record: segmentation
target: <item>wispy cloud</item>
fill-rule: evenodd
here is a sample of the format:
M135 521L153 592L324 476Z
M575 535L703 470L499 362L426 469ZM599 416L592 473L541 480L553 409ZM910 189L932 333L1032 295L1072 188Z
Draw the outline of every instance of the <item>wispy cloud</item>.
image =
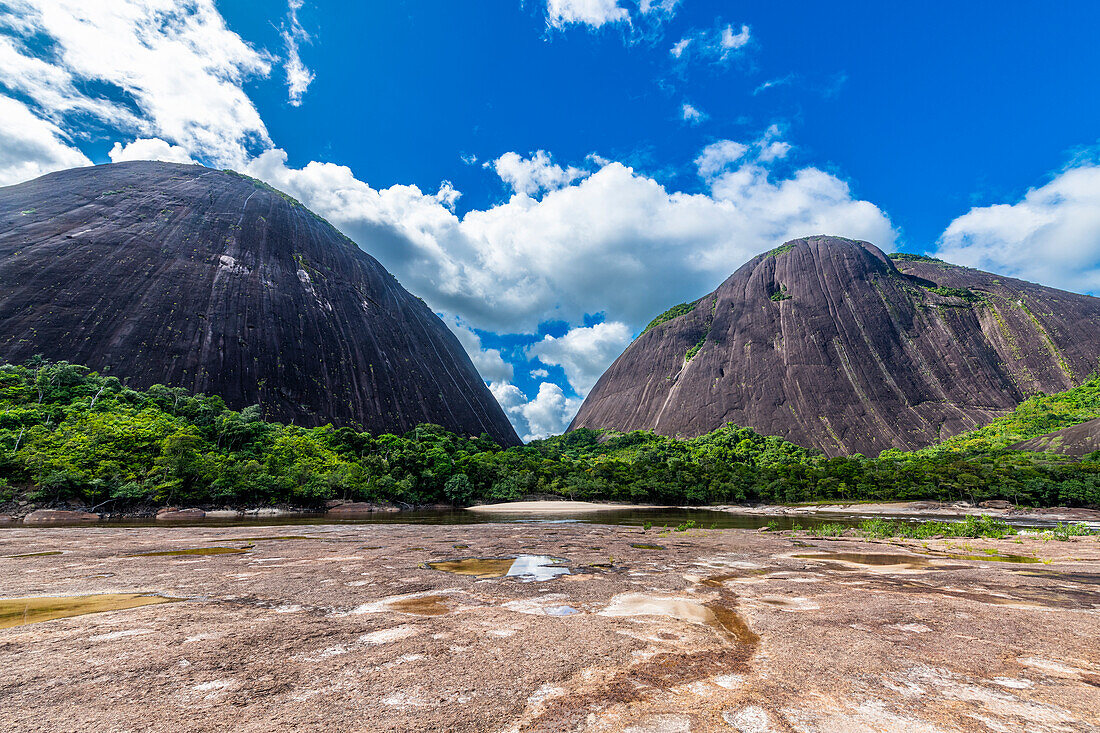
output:
M747 25L741 25L737 31L731 23L708 30L696 30L683 37L671 47L669 53L673 58L684 61L695 58L717 63L726 63L749 45L752 39L751 28Z
M298 17L298 12L303 4L303 0L288 0L288 10L287 21L281 32L286 50L286 57L284 65L288 90L289 102L292 106L301 106L302 98L315 77L314 73L304 65L300 57L299 44L303 42L309 43L310 37L301 24Z
M788 75L778 78L767 80L758 85L751 93L755 96L763 92L774 88L791 84L795 78L793 74L788 74Z

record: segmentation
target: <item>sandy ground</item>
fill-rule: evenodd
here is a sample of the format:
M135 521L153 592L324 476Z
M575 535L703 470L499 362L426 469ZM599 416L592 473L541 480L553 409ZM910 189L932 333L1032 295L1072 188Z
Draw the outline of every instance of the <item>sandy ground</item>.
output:
M622 511L656 509L665 508L659 506L643 505L599 503L576 501L518 501L493 504L487 504L468 507L470 511L493 513L552 514L584 514L605 511Z
M183 600L0 629L0 731L604 731L684 733L690 731L1092 731L1100 729L1100 546L1096 538L1063 543L1038 539L894 544L819 540L740 529L661 534L636 528L578 524L486 524L458 526L362 525L272 527L14 528L0 530L0 556L0 571L3 597L93 594L157 593ZM471 557L504 558L525 553L564 558L571 573L538 583L515 577L478 577L436 571L425 563ZM213 547L245 552L183 556L134 554ZM992 561L986 549L1042 558L1033 564Z

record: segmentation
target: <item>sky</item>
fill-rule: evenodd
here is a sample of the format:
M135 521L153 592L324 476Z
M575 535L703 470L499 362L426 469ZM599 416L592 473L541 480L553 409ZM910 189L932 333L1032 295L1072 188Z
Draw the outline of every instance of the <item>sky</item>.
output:
M801 235L836 234L1080 292L1100 294L1100 49L1100 2L723 2L700 0L402 0L367 2L312 0L0 0L0 185L15 184L61 168L139 159L192 162L249 173L293 195L346 233L434 309L458 337L522 437L529 439L562 432L599 376L655 315L708 293L753 255Z

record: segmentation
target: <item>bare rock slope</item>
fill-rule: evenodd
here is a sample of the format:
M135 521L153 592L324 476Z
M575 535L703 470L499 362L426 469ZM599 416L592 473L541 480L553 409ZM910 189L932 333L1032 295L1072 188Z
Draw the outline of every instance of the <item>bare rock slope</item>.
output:
M222 396L235 409L259 402L266 417L306 425L358 425L373 432L402 432L427 421L467 435L486 433L507 446L520 441L456 338L422 301L406 291L382 265L326 222L289 197L247 177L197 166L147 162L133 162L68 170L0 190L0 359L19 363L36 354L85 364L142 388L159 383Z
M1008 411L1034 392L1056 392L1075 386L1096 368L1100 347L1100 300L925 258L893 260L870 243L820 236L795 240L749 261L713 292L693 303L670 311L632 343L600 379L583 404L570 428L650 429L665 435L697 436L731 421L833 455L860 453L874 455L887 448L913 449L978 426Z

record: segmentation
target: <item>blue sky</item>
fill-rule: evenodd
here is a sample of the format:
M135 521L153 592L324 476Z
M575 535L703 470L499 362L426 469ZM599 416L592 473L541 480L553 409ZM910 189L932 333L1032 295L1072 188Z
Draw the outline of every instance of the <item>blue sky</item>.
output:
M136 158L187 160L247 171L295 195L345 231L434 307L457 333L523 436L560 432L593 382L654 314L711 290L750 256L794 236L825 232L869 239L885 249L939 254L950 260L1079 291L1100 292L1100 94L1100 52L1095 41L1100 5L1087 2L920 3L708 2L701 0L525 0L255 3L205 0L121 0L98 7L73 0L0 0L0 184L15 183L58 168Z

